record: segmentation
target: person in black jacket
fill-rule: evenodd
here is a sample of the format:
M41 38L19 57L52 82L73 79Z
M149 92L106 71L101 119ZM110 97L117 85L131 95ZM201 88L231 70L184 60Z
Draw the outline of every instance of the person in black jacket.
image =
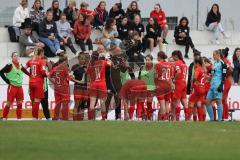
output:
M96 13L95 18L94 16L93 26L98 29L103 28L108 17L108 11L106 9L106 2L104 1L100 1L99 4L95 10L94 10Z
M239 81L240 71L240 48L236 48L233 55L233 66L234 64L233 75L234 85L238 85Z
M193 62L189 65L188 70L188 74L187 89L187 95L190 95L192 90L192 84L191 84L194 68L194 62ZM201 57L201 53L199 52L194 52L194 58L192 59L196 59L197 57Z
M184 45L185 47L185 58L189 58L188 54L189 50L189 47L191 47L194 53L195 52L199 52L195 47L189 34L190 32L190 28L188 26L189 21L188 21L187 17L182 17L178 26L176 26L174 34L175 39L176 43L176 44L180 45Z
M137 15L139 15L141 18L141 12L138 5L137 1L132 1L127 9L126 13L126 17L127 16L129 21L132 22L134 21L134 17Z
M53 19L54 21L58 21L60 18L60 16L62 12L59 8L59 1L57 0L53 0L52 3L51 9L50 7L47 11L52 11L53 15Z
M161 37L161 32L162 32L161 28L158 24L155 18L151 17L149 20L149 21L146 27L146 31L147 33L145 37L146 38L146 42L150 50L150 52L151 56L154 48L154 46L159 45L160 50L162 50L162 43L163 41Z
M117 25L118 34L118 38L123 41L123 40L127 40L129 39L130 25L128 21L127 17L123 17L120 23L118 24Z
M74 0L70 1L68 1L68 6L63 10L63 14L64 12L66 16L68 21L73 29L74 26L74 23L77 18L78 9L76 7L76 1Z
M60 54L60 53L64 51L60 49L59 37L57 27L55 21L53 21L53 15L52 11L47 11L47 17L40 23L39 30L39 40L49 47L52 53L56 55Z
M215 32L214 33L214 35L216 44L220 44L219 39L219 32L221 32L224 38L228 38L229 36L225 34L224 30L221 23L221 14L219 10L219 5L217 4L213 4L211 9L207 16L207 18L205 24L207 28L207 30Z
M123 9L122 8L122 4L121 3L117 3L115 4L114 4L109 13L109 18L114 18L115 19L117 24L121 22L121 20L125 15L125 13Z

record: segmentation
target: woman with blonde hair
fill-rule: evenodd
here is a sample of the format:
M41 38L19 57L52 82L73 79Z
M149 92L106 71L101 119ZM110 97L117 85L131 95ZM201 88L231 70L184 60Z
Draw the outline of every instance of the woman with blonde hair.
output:
M63 11L63 13L65 13L68 21L70 24L72 28L74 26L74 22L75 22L78 16L78 9L76 7L76 1L74 0L68 0L68 5Z
M27 17L28 19L29 17L28 2L28 0L20 0L20 6L16 8L15 13L14 11L13 22L13 26L17 27L21 27L21 25Z

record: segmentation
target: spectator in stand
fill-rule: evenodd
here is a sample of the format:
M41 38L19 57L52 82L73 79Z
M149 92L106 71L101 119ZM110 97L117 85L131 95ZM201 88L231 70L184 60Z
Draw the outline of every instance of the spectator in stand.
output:
M127 16L129 21L132 22L134 21L134 17L137 15L139 15L141 18L141 12L138 5L137 1L132 1L127 9L126 13L126 17Z
M207 16L206 22L205 22L207 29L207 30L215 32L214 33L215 43L218 44L220 44L219 39L219 32L221 32L224 38L229 38L229 36L225 34L224 30L221 23L220 24L221 20L221 14L219 10L219 5L217 4L213 4L211 9Z
M88 45L88 48L90 52L91 53L93 49L93 46L91 38L90 38L92 30L92 27L90 23L90 20L87 19L87 15L84 13L80 13L77 21L75 22L74 27L73 33L74 33L76 43L79 44L82 51L83 52L87 53L86 50L86 46L84 45Z
M64 9L63 14L64 12L67 18L67 20L70 24L73 29L74 25L74 21L75 22L77 18L78 10L76 7L76 1L74 0L69 0L68 2L68 6Z
M78 53L77 52L73 45L71 38L71 33L72 29L69 22L68 23L67 18L65 14L66 13L62 13L60 16L60 20L56 22L57 27L58 31L58 34L60 38L60 43L62 47L63 50L65 50L65 45L69 47L74 54Z
M195 52L199 52L195 47L193 43L189 33L190 33L190 29L188 25L189 23L188 19L186 18L188 17L182 17L180 20L180 22L178 26L177 25L174 32L174 36L175 38L176 44L180 45L184 45L185 47L185 56L183 57L188 58L189 58L188 54L189 50L189 47L191 47L194 53Z
M90 10L89 8L89 4L85 2L82 2L80 5L79 13L84 13L89 17L90 16L94 17L96 13L95 12Z
M127 17L123 17L123 20L122 18L121 23L117 24L118 36L118 37L121 41L126 40L128 40L129 39L130 25L129 25Z
M117 38L119 34L118 33L116 24L116 20L112 18L108 18L110 19L107 19L105 26L103 30L103 35L102 40L104 45L107 50L109 50L111 47L111 45L119 47L121 43L121 40Z
M144 38L145 27L144 26L141 22L141 17L139 15L135 15L134 19L134 23L131 25L131 29L134 31L138 32L139 34L140 39L141 43L142 52L146 52L145 51L143 44L146 43Z
M39 25L43 20L45 16L45 13L43 8L41 4L41 0L35 0L35 1L33 5L31 10L30 11L30 17L32 21L33 29L35 31L39 34Z
M162 32L161 28L157 22L158 21L154 18L152 16L149 20L149 21L146 27L146 31L147 33L145 37L146 38L146 42L144 42L148 44L144 44L149 47L150 51L151 56L153 53L152 54L154 47L154 46L158 45L161 51L162 49L162 41L163 43L161 36L161 32Z
M162 9L160 4L156 4L153 11L150 13L150 17L155 17L159 25L163 31L163 42L164 44L168 44L166 40L166 39L168 32L168 27L165 13Z
M59 55L59 54L64 51L60 49L60 44L58 40L59 37L57 27L55 21L53 19L53 13L50 9L47 13L46 18L40 23L39 30L39 40L49 47L52 53L56 54L54 55Z
M114 4L109 13L109 17L112 18L114 18L115 19L117 24L121 22L121 20L125 15L125 13L123 9L122 8L122 3L117 3L115 4Z
M28 22L30 21L25 20L25 21L26 22L22 23L22 27L24 30L24 34L21 35L19 39L20 47L21 52L20 50L21 55L19 56L34 56L34 52L38 50L39 48L43 48L44 46L44 44L39 41L37 37L35 37L32 33L32 24Z
M97 29L103 28L108 17L108 11L106 9L106 2L104 1L100 1L99 5L97 7L94 11L95 11L96 15L94 19L93 26Z
M60 16L62 12L59 7L59 1L57 0L53 0L52 3L51 9L50 7L47 11L52 11L53 15L53 21L58 21L60 18Z
M29 17L28 2L28 0L21 0L20 2L20 6L16 8L16 9L13 16L13 26L17 27L21 27L21 25L27 17L28 19Z
M240 48L236 48L233 55L233 65L234 63L233 75L234 85L238 85L239 81L240 69Z

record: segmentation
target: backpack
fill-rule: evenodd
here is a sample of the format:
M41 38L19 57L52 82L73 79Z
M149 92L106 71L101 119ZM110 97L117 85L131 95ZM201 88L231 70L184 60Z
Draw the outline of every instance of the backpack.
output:
M20 33L20 29L18 27L12 26L8 26L8 30L9 36L11 42L19 42Z

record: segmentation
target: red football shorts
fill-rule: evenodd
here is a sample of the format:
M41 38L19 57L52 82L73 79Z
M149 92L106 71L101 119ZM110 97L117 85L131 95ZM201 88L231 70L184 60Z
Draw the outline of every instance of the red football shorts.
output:
M74 88L74 100L88 100L89 97L88 92L87 90L82 89L78 88Z
M184 99L188 96L186 95L187 89L185 80L179 80L181 81L176 81L175 84L174 96L172 96L176 99Z
M70 95L68 94L61 94L56 92L54 93L55 99L55 103L58 104L64 101L70 101Z
M16 86L10 85L8 86L7 95L7 101L10 102L14 102L15 98L16 100L17 101L23 101L24 99L24 95L22 86Z
M89 85L88 92L90 97L95 97L102 98L107 97L107 89L106 82L104 81L95 81L97 82L93 82L89 83Z
M44 97L44 84L42 83L38 83L34 84L36 83L32 84L30 82L29 87L31 101L32 100L36 98L37 99L43 99Z
M203 102L205 101L205 94L206 92L204 87L197 87L199 88L194 88L194 89L191 94L189 98L189 102L196 103L200 101Z

